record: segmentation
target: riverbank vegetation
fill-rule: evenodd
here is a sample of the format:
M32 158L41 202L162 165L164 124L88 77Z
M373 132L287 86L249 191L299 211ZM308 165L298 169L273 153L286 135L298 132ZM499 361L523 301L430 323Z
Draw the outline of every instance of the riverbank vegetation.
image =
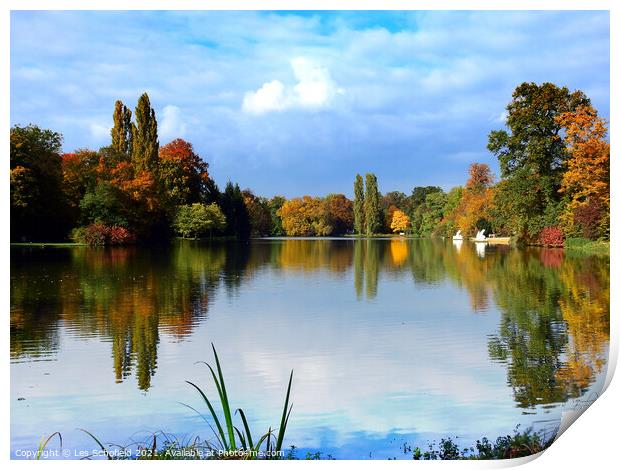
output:
M140 97L134 114L120 101L115 103L110 145L97 150L79 149L72 153L61 153L62 135L33 125L11 127L11 240L15 242L72 240L90 245L119 244L168 239L176 234L183 237L226 236L244 239L253 236L323 236L353 234L369 236L382 233L406 233L415 237L450 236L457 230L470 237L481 229L499 236L508 236L529 244L562 246L566 239L608 240L610 223L609 170L609 146L606 121L599 117L585 93L550 84L523 83L516 88L506 110L506 129L490 131L487 148L499 160L500 178L495 177L486 163L472 163L465 184L446 191L438 186L414 187L409 195L398 191L380 192L376 174L355 175L352 202L343 194L330 194L324 197L306 195L288 200L282 196L264 198L229 181L221 192L210 173L208 165L183 138L160 146L155 112L146 93Z

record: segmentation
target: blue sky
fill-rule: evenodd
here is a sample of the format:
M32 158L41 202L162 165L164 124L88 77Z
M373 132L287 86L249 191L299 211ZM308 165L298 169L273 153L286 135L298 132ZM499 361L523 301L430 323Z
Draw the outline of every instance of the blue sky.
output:
M438 185L447 189L465 181L468 164L485 161L497 172L495 158L485 149L488 132L503 127L504 110L516 85L524 81L550 82L585 91L604 118L609 116L609 15L605 12L187 12L11 12L11 124L35 123L64 134L64 151L108 145L114 102L117 98L133 109L140 94L147 90L158 116L161 145L179 136L193 143L198 153L210 164L210 173L221 187L230 179L264 196L324 195L334 191L351 195L355 173L375 172L382 192L397 190L409 193L414 185Z

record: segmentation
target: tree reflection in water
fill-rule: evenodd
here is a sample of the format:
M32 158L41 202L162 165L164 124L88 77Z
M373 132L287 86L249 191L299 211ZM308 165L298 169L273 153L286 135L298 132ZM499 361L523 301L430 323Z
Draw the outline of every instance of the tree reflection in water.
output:
M506 246L489 246L482 257L476 246L468 242L456 245L440 240L309 240L287 239L283 240L259 240L244 244L182 242L167 248L84 248L56 249L14 248L11 259L11 325L10 347L12 359L41 357L59 350L59 324L85 336L98 336L111 343L115 379L118 383L135 373L140 390L148 390L157 368L157 351L161 334L168 334L180 341L192 334L195 327L208 313L210 302L220 289L232 297L250 280L267 269L277 273L324 273L342 282L349 282L359 302L371 301L378 296L382 277L429 285L450 282L467 291L472 312L484 312L493 304L501 311L501 317L496 333L489 338L488 349L490 359L506 364L508 384L513 388L515 402L522 408L566 401L570 397L580 396L606 364L609 338L609 258L571 256L559 249L516 249Z

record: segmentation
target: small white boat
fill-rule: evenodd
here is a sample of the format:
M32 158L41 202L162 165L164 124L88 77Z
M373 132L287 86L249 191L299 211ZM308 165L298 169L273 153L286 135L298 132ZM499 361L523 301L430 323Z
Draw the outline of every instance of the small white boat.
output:
M458 230L456 234L451 238L454 240L463 240L463 235L461 234L461 230Z

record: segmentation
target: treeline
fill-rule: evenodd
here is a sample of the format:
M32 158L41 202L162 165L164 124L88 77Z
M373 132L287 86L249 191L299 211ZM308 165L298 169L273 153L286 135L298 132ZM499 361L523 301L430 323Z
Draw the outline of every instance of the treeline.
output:
M369 235L381 231L407 231L417 236L450 236L460 229L464 235L471 236L481 229L499 236L512 236L527 243L562 246L565 237L609 240L610 220L610 199L609 146L606 121L599 116L584 93L551 84L524 83L516 88L507 107L506 130L491 131L487 147L499 160L501 178L497 183L488 165L476 162L470 166L469 178L464 186L454 188L447 193L435 186L416 187L409 196L399 192L389 192L382 197L379 211L364 198L361 177L357 177L354 187L355 227L357 233ZM376 182L366 180L366 188L374 196ZM377 221L382 217L386 218L381 228Z
M436 186L415 187L409 195L396 191L380 194L375 174L356 175L353 202L341 194L331 194L323 198L307 196L288 200L281 196L266 199L229 181L222 192L208 173L208 164L181 138L160 147L156 117L146 93L140 97L134 114L120 100L115 103L110 145L96 151L81 149L71 153L61 154L62 135L33 125L12 127L10 135L11 189L11 241L50 241L71 239L91 244L119 244L133 241L167 239L176 234L184 237L227 236L243 239L252 236L321 236L351 234L370 235L404 232L416 236L450 236L457 230L468 236L483 228L500 236L513 236L528 243L560 245L566 236L608 240L610 220L609 173L609 146L605 119L601 119L584 93L551 84L524 83L517 87L507 108L506 130L491 131L487 148L498 158L501 174L498 182L487 164L473 163L466 183L447 192Z
M229 182L221 192L208 173L208 164L196 154L191 144L181 139L176 139L164 146L159 145L156 116L146 92L140 97L134 114L120 101L115 102L114 126L111 130L111 144L96 151L81 148L73 153L61 154L62 135L33 125L12 127L10 135L11 186L11 241L62 240L69 238L91 244L119 244L136 241L167 239L176 232L184 237L212 234L248 237L251 231L250 218L245 202L246 196L237 185Z

